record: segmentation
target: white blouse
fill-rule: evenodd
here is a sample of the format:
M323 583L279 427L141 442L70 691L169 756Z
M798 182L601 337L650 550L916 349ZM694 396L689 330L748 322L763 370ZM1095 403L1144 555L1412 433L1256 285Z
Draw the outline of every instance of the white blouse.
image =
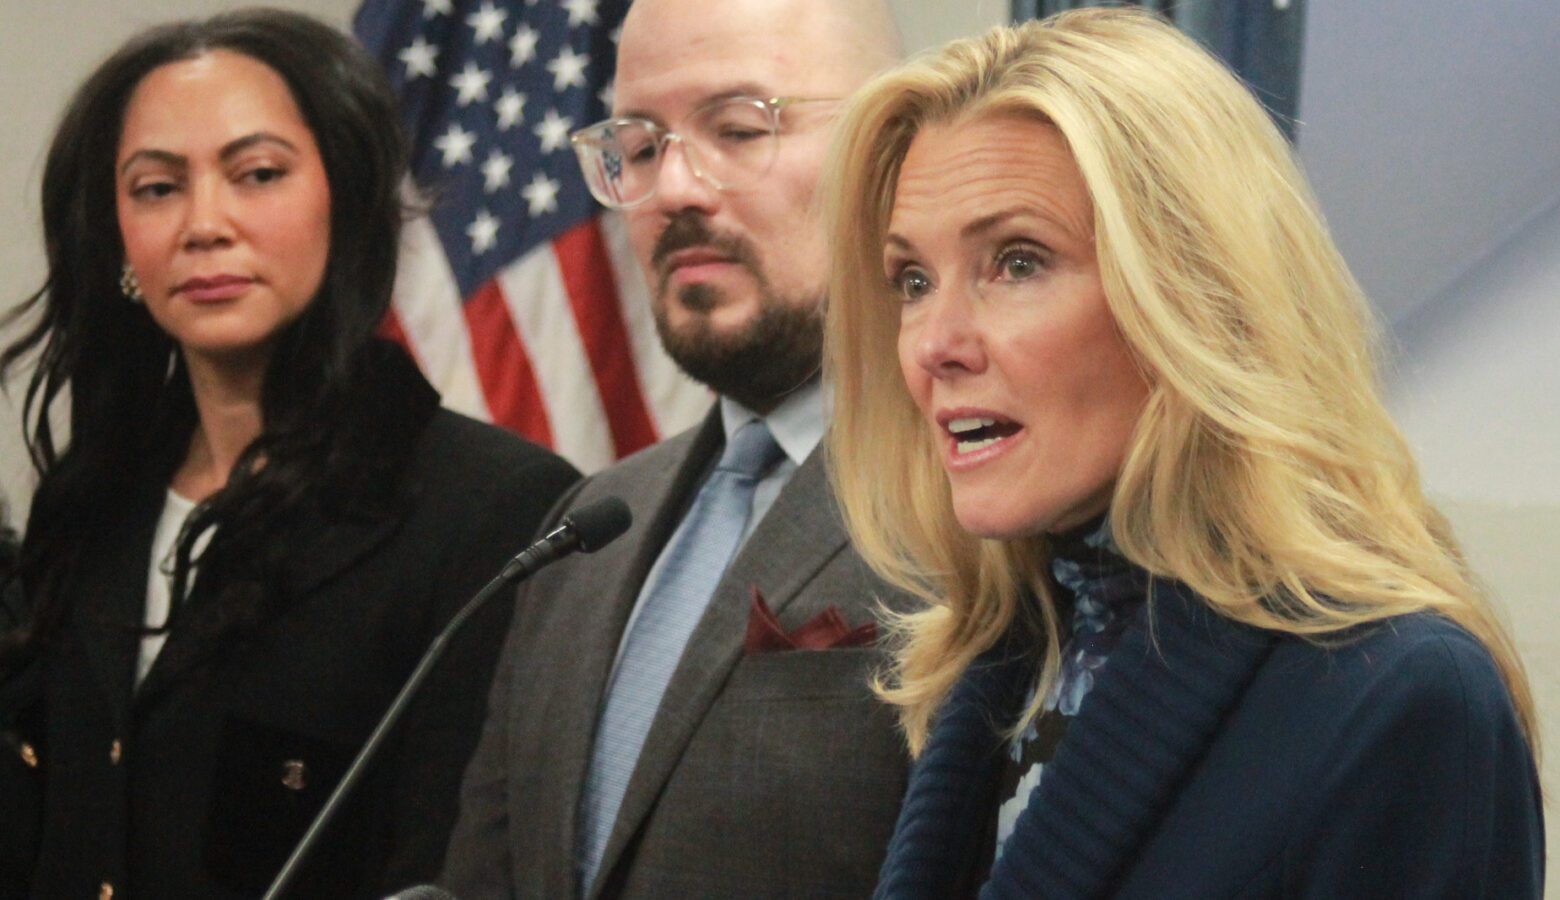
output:
M198 504L169 489L152 542L143 622L147 628L158 628L166 623L172 607L171 597L174 568L174 549L182 527ZM143 635L137 662L135 684L140 685L166 641L167 632ZM192 555L196 556L205 549L212 532L208 529L195 542ZM192 565L187 589L193 585L195 573Z

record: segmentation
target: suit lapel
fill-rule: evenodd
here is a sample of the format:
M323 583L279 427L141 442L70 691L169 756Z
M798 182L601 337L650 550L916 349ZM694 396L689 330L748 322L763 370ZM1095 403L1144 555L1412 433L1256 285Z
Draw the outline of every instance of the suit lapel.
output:
M400 514L375 519L328 522L311 512L281 537L290 546L284 557L290 561L286 578L289 595L295 600L306 597L322 584L356 564L390 538L401 522ZM220 597L219 593L226 585L215 585L198 577L178 626L170 635L134 698L137 707L150 704L224 645L231 634L236 610L222 608L230 602L258 603L258 597L241 600Z
M520 595L517 622L528 636L526 656L518 661L509 716L512 757L528 761L523 770L510 773L519 782L511 794L524 800L524 816L544 818L549 824L540 840L554 843L554 850L539 854L552 867L546 874L547 894L577 896L573 863L578 829L578 810L605 690L629 614L651 567L676 528L723 441L719 412L713 412L693 434L670 439L670 443L685 442L667 473L651 472L646 478L618 479L614 470L585 482L577 499L561 504L560 511L614 493L628 501L636 520L627 534L595 555L581 558L543 575Z
M693 735L742 654L749 612L749 588L756 585L777 614L784 610L832 557L842 551L848 542L829 491L821 446L799 467L722 578L671 679L628 786L614 829L604 852L596 894L649 813Z
M76 576L76 594L85 600L73 613L87 653L104 694L113 709L117 728L123 730L133 696L135 663L141 641L136 629L143 623L153 536L161 510L162 488L150 488L136 501L126 505L134 512L125 519L124 526L104 535L103 540L92 545Z
M739 659L749 615L749 587L758 587L774 613L779 617L824 565L847 546L848 540L828 482L824 464L824 450L821 444L797 470L726 573L708 612L694 635L693 646L718 652L723 646L728 667ZM737 638L734 644L715 645L711 642L734 634ZM699 642L700 637L712 640Z

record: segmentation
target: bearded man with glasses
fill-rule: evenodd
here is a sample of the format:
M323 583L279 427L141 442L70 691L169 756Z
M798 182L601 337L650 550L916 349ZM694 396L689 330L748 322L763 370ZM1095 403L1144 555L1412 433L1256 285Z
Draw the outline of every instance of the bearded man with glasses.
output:
M591 193L606 207L626 211L635 245L651 279L658 331L671 357L696 379L760 414L817 377L821 337L822 251L808 208L818 159L842 97L753 97L740 87L700 102L673 129L644 110L618 103L623 114L570 135ZM760 247L785 271L772 281ZM738 227L725 229L712 221L723 210ZM707 321L715 314L741 326L736 330Z
M869 692L870 675L884 661L872 629L879 603L902 610L909 600L873 576L847 542L828 484L820 440L827 426L827 399L819 378L827 252L813 197L834 120L846 96L898 56L897 31L881 0L636 0L625 19L619 46L612 118L579 130L571 139L592 194L621 213L649 283L659 335L673 360L719 395L705 422L586 480L553 511L553 521L600 496L626 499L635 523L623 538L594 555L562 561L523 586L490 699L488 723L467 774L443 883L462 898L863 897L870 893L898 811L909 759L891 717Z

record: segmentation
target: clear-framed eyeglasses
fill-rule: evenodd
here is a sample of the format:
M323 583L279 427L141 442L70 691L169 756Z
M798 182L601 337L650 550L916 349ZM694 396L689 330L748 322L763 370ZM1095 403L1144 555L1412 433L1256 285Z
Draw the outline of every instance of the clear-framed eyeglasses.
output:
M607 208L624 209L643 203L655 194L659 174L671 142L681 143L686 162L694 174L725 193L748 188L768 173L779 151L780 112L798 103L829 102L839 98L782 97L764 99L743 97L721 99L696 109L675 132L657 123L638 117L611 118L574 132L570 137L591 194Z

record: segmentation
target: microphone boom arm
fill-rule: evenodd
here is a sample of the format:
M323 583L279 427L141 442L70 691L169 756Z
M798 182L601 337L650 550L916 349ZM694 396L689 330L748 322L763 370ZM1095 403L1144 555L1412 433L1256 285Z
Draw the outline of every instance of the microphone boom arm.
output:
M411 700L446 651L453 636L467 620L497 593L512 581L530 576L546 565L575 551L592 552L622 534L632 520L626 504L619 497L608 497L582 507L562 519L560 526L515 556L453 616L431 643L393 701L300 840L264 895L262 900L277 900L288 886L325 827L366 770L369 763L410 704Z

